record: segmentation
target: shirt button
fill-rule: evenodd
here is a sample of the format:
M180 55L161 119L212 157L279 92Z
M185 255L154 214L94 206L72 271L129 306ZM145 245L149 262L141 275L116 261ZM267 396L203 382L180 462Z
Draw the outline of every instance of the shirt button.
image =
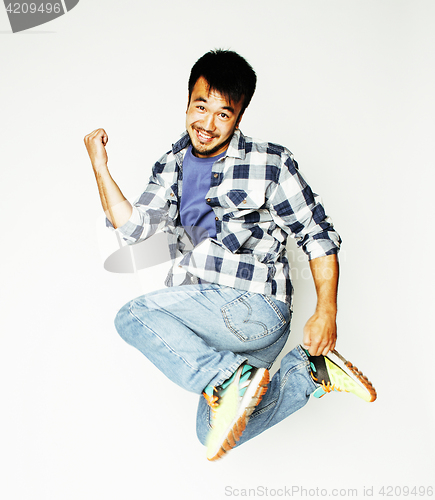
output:
M212 200L209 198L208 197L207 202L210 202Z
M243 202L245 205L247 201L245 200L247 199L243 200Z
M218 221L220 219L217 217L215 217L215 220Z
M218 176L217 172L216 174L215 172L214 177L217 178Z
M172 196L173 198L174 195L175 194L171 192L170 196Z

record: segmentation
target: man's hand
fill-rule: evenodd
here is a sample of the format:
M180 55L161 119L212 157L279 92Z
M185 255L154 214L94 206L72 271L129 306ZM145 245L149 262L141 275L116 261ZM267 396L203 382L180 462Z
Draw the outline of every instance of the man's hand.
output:
M94 170L97 171L101 168L107 167L108 157L105 147L108 141L108 136L104 129L101 128L96 130L85 136L84 141L90 158L93 166Z
M334 313L318 312L317 312L309 319L304 328L303 344L308 350L310 354L314 356L325 355L331 350L335 348L337 336L336 322Z
M107 167L108 157L105 147L108 141L108 136L104 129L100 128L85 136L84 140L94 171L101 201L106 216L112 224L114 228L120 227L128 221L132 212L132 206L126 199L117 185L111 176Z

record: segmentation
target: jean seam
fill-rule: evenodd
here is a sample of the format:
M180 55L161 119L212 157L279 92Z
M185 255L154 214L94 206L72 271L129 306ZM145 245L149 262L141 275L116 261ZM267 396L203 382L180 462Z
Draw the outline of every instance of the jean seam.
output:
M282 324L286 324L286 322L285 318L279 309L266 295L262 294L261 294L263 298L274 310L277 315L280 319L282 323L281 327L284 325Z
M266 349L268 349L273 346L280 341L281 341L283 336L287 334L287 330L290 328L286 328L282 334L272 343L267 346L264 347L250 352L255 353L262 351Z
M311 368L309 359L302 347L299 345L296 347L304 360L309 379L312 383L314 390L317 389L320 384L317 385L314 381L311 375Z
M234 329L227 315L226 310L230 308L233 304L242 301L248 294L249 298L255 294L252 292L247 292L221 307L221 313L225 323L228 329L239 339L244 342L249 342L258 340L268 336L272 334L287 324L286 320L279 309L275 305L272 301L271 301L263 294L259 294L263 299L268 306L272 308L276 315L279 322L273 329L268 329L267 326L262 323L253 321L252 323L261 324L265 329L265 333L248 339L247 337L241 335L238 331ZM251 308L251 306L246 302L247 307Z

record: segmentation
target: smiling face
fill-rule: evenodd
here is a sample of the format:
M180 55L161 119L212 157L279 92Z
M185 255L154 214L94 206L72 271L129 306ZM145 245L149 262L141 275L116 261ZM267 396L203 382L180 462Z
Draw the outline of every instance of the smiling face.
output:
M225 151L235 130L238 126L240 122L243 99L237 103L229 102L219 93L209 88L207 81L201 76L195 84L190 97L186 114L186 128L192 143L192 151L195 156L202 158L216 156Z

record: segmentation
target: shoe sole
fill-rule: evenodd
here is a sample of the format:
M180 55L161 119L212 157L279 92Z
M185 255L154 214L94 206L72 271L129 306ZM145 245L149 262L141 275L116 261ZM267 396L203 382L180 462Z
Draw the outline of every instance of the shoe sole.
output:
M347 360L339 353L335 350L331 350L330 352L335 355L354 376L364 387L368 391L370 395L370 400L367 402L374 402L377 398L377 394L375 389L372 384L364 374L355 366L351 362ZM329 358L333 362L335 361Z
M231 424L226 436L222 441L220 447L217 452L214 453L212 457L206 457L210 461L215 461L221 458L234 447L240 439L245 429L251 415L266 393L268 389L267 385L269 384L270 378L268 370L265 370L260 381L257 384L255 392L252 396L249 395L249 386L244 398L246 397L250 399L249 404L245 408L241 416L237 416Z

